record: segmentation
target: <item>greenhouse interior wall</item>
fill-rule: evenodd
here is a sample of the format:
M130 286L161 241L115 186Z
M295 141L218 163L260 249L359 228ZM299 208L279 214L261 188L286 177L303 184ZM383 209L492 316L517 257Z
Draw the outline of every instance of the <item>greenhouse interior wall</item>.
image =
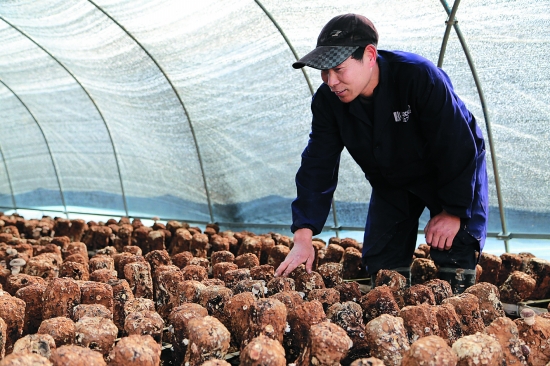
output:
M443 55L442 44L452 3L434 0L310 1L276 0L206 0L198 2L175 0L8 0L0 3L0 210L32 218L44 215L100 220L125 216L145 219L178 220L201 225L215 222L226 229L290 234L290 205L296 193L294 178L307 140L311 122L310 99L322 80L315 69L294 70L290 65L314 47L320 28L333 16L350 12L365 15L374 22L380 35L379 49L413 51L437 63L443 56L441 66L450 76L456 90L477 119L491 148L487 156L490 185L489 237L486 252L529 252L550 260L550 72L550 42L548 0L465 1L458 6ZM360 169L344 151L333 208L321 237L348 236L361 240L371 190ZM420 226L421 230L429 217L424 212Z

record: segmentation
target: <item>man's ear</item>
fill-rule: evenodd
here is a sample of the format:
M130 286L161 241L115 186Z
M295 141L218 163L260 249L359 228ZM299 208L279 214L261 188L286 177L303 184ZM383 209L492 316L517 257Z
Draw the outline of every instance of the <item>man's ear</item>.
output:
M369 66L373 66L377 59L377 50L375 46L371 44L370 44L365 47L364 58L364 62L368 62Z

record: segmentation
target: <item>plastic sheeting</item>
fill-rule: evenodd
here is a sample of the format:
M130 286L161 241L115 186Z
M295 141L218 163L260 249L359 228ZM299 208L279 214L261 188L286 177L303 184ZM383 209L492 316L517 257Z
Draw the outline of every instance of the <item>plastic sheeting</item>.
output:
M0 206L8 208L57 209L63 212L92 212L204 222L290 225L290 202L295 195L294 176L307 141L311 117L309 107L311 92L303 73L290 67L295 58L287 40L300 57L313 48L320 28L335 15L348 12L362 13L373 20L380 34L379 48L414 51L437 63L447 15L441 3L435 0L387 1L335 1L251 0L156 1L150 0L8 0L0 3ZM550 89L548 63L550 56L547 3L535 0L483 1L462 3L456 15L480 77L492 123L495 150L499 164L503 201L510 231L550 234L550 132L549 109ZM344 153L335 203L337 223L342 226L363 227L371 189L349 156ZM483 129L485 122L475 84L459 41L452 31L443 66ZM492 166L489 155L491 232L501 231ZM315 90L321 82L317 70L306 70ZM332 214L326 224L334 225Z

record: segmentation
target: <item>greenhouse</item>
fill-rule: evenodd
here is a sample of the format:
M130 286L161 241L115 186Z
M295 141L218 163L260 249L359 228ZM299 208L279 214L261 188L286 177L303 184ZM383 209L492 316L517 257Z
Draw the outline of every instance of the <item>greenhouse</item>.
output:
M546 334L550 334L550 143L550 2L537 0L384 0L359 1L233 0L0 0L0 364L81 365L83 359L94 365L152 365L416 365L423 349L431 349L426 357L448 357L450 365L481 357L484 364L550 365ZM449 76L455 91L476 120L485 141L489 193L487 242L482 253L471 250L472 266L452 266L447 278L423 232L431 217L426 208L408 238L418 240L410 268L382 267L369 272L362 241L371 197L377 197L351 149L342 151L335 169L338 182L323 231L309 242L314 258L284 274L276 272L294 252L292 204L297 194L297 172L312 132L312 99L325 87L320 70L309 67L294 69L293 64L315 48L319 32L335 15L351 13L367 16L378 29L378 50L413 52L429 60ZM258 361L263 350L273 357L272 361Z
M313 48L319 29L334 15L349 12L364 14L376 24L380 36L379 49L414 51L441 65L450 76L457 91L478 120L490 148L488 159L490 180L490 215L489 236L503 238L550 238L549 130L548 114L548 42L546 1L485 1L458 5L453 24L446 23L453 4L435 1L345 1L335 6L334 2L255 1L72 1L3 1L0 5L0 129L0 204L5 212L30 210L68 218L88 214L183 220L200 224L212 222L256 230L270 227L286 232L290 223L290 203L295 196L294 178L312 121L308 102L322 80L315 69L294 70L290 64ZM362 230L371 189L360 170L344 150L338 186L326 230Z

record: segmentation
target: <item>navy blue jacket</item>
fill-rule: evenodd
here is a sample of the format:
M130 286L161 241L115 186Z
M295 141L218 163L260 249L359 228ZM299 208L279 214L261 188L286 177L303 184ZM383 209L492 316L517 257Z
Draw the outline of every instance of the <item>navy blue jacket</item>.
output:
M415 54L378 50L379 82L374 98L374 120L370 122L364 107L358 98L349 103L342 103L326 84L321 85L312 99L311 107L313 116L309 143L302 154L302 162L296 176L297 197L292 204L293 223L291 227L292 231L306 227L313 230L314 235L320 233L326 221L337 184L340 155L344 147L361 168L376 194L396 208L394 224L407 218L408 194L412 193L420 198L430 210L432 217L443 210L460 218L467 231L479 240L482 249L485 240L488 208L488 195L484 140L474 117L455 93L447 75L430 61Z

